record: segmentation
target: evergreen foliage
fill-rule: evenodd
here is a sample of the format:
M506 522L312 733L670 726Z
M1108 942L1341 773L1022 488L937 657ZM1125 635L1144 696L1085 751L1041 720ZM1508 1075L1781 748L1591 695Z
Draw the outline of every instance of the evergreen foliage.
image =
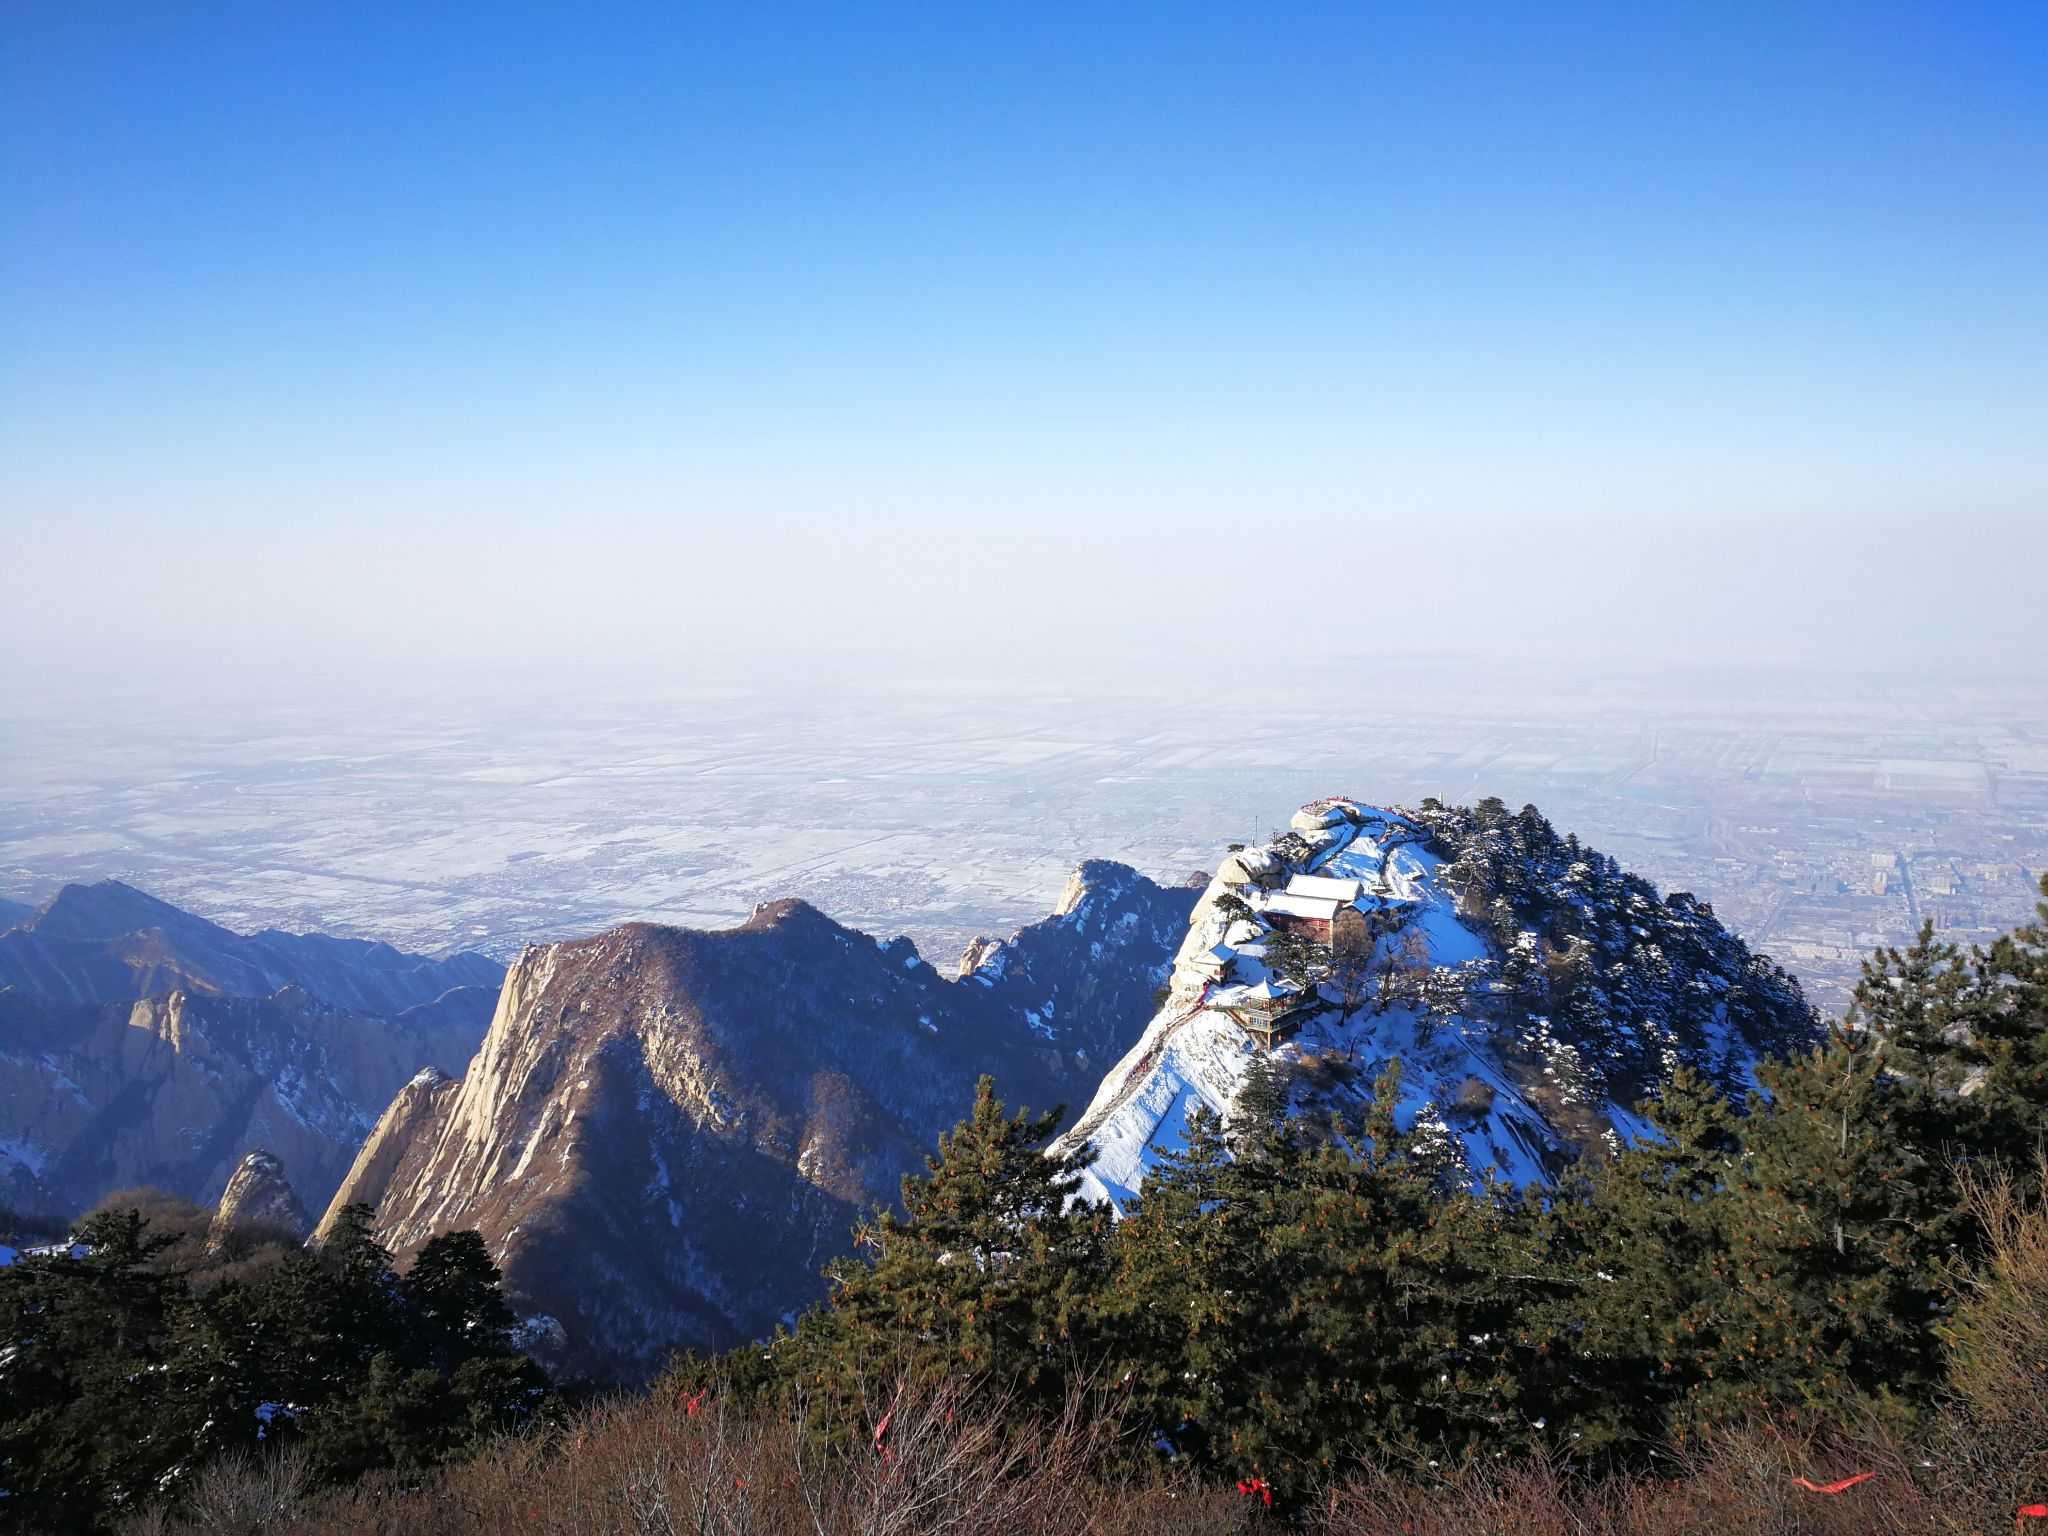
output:
M371 1469L418 1467L457 1453L491 1433L533 1421L549 1404L545 1375L511 1345L512 1319L487 1252L475 1232L450 1233L431 1241L402 1278L372 1236L368 1208L350 1207L317 1250L280 1246L229 1261L195 1259L178 1231L158 1231L141 1209L108 1209L84 1219L65 1251L26 1255L0 1269L0 1507L0 1530L94 1529L158 1495L175 1495L197 1471L225 1456L299 1445L321 1478L337 1481Z
M1353 1116L1314 1126L1290 1115L1288 1079L1259 1056L1227 1120L1197 1109L1119 1221L1074 1199L1089 1153L1043 1154L1059 1118L1008 1112L984 1078L969 1115L858 1235L859 1254L832 1269L832 1296L769 1345L682 1369L805 1427L843 1467L869 1466L887 1448L875 1391L983 1394L962 1408L1055 1422L1092 1393L1110 1398L1124 1468L1270 1492L1282 1514L1360 1471L1396 1468L1428 1476L1540 1454L1549 1468L1627 1472L1738 1421L1803 1435L1876 1421L1919 1436L1946 1404L2048 1471L2038 1394L2043 1213L2025 1197L2048 1139L2048 881L2039 919L1985 949L1958 950L1933 936L1873 956L1845 1026L1792 1040L1747 1093L1681 1065L1640 1106L1653 1132L1543 1191L1473 1190L1397 1122L1398 1065ZM296 1441L328 1480L375 1468L412 1472L544 1413L544 1381L510 1345L512 1316L476 1233L437 1237L400 1276L362 1208L348 1209L323 1244L201 1275L139 1209L101 1211L79 1227L71 1254L28 1257L0 1274L0 1523L33 1530L104 1523L225 1454ZM1557 912L1522 889L1517 860L1570 861L1594 887L1612 876L1540 822L1494 803L1440 816L1476 908L1536 937L1519 983L1550 997L1609 1002L1596 920ZM1668 996L1681 1008L1710 957L1684 958L1696 907L1677 897L1633 916L1673 960ZM1745 962L1744 982L1701 1008L1784 1006L1770 967Z
M1064 1398L1067 1367L1084 1347L1085 1311L1100 1277L1107 1216L1072 1200L1084 1159L1049 1160L1040 1149L1056 1128L1060 1115L1006 1114L988 1078L982 1078L970 1117L943 1138L924 1175L903 1179L901 1212L883 1211L855 1232L858 1253L827 1271L833 1288L827 1305L806 1315L794 1340L805 1390L837 1404L857 1403L868 1379L905 1370L917 1381L963 1372L1003 1379L1029 1401L1053 1406Z
M1284 1504L1364 1466L1438 1469L1538 1451L1593 1469L1626 1468L1731 1421L1765 1421L1814 1431L1881 1418L1909 1430L1942 1401L1948 1337L1982 1340L1984 1305L1949 1327L1987 1232L1966 1187L1990 1170L2030 1169L2048 1128L2047 903L2040 920L1985 951L1962 954L1931 942L1873 958L1851 1026L1796 1038L1739 1100L1717 1079L1681 1065L1640 1108L1655 1132L1548 1191L1469 1190L1396 1123L1397 1067L1356 1120L1311 1127L1289 1116L1286 1078L1259 1057L1227 1123L1198 1108L1115 1226L1068 1201L1082 1158L1039 1155L1054 1121L1007 1115L984 1082L971 1117L943 1141L924 1178L905 1182L903 1216L880 1215L864 1233L866 1260L841 1268L832 1302L735 1378L840 1391L902 1359L1050 1406L1080 1379L1114 1390L1136 1432L1130 1453L1273 1489ZM1474 844L1570 858L1540 820L1483 805L1469 815ZM1546 921L1484 857L1467 864L1514 924ZM1677 950L1697 909L1678 897L1644 921ZM1784 1004L1777 972L1746 961L1755 1006ZM1601 946L1562 921L1541 931L1565 954Z
M1426 801L1415 816L1466 921L1487 930L1500 957L1500 976L1513 1017L1547 1017L1590 1046L1588 1068L1597 1073L1604 1043L1640 1039L1719 1041L1735 1033L1782 1051L1799 1049L1820 1031L1795 979L1721 928L1710 907L1683 891L1661 898L1650 884L1569 834L1560 834L1532 805L1511 813L1499 799L1489 798L1468 809ZM1624 1103L1652 1089L1650 1082L1626 1081L1600 1084ZM1725 1093L1741 1091L1732 1075L1718 1082ZM1694 1064L1712 1071L1721 1065L1705 1058Z

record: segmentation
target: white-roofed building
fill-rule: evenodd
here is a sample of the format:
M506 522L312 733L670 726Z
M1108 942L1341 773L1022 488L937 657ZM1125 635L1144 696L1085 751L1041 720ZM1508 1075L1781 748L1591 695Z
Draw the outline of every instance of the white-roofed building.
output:
M1212 983L1219 983L1227 979L1236 963L1237 953L1227 945L1219 943L1193 957L1188 963L1191 969Z
M1369 926L1364 912L1350 900L1343 900L1333 895L1314 895L1298 893L1290 886L1289 890L1265 897L1256 908L1274 928L1300 934L1338 951L1351 952L1368 947L1371 941ZM1356 881L1329 881L1329 885L1357 887ZM1315 878L1296 876L1296 881Z
M1291 877L1284 890L1289 895L1333 900L1343 903L1355 903L1363 893L1363 882L1357 879L1297 874Z
M1270 978L1253 985L1234 987L1212 995L1210 1006L1228 1016L1268 1049L1292 1035L1302 1021L1304 1006L1314 998L1290 987L1277 986Z
M1269 918L1278 917L1291 920L1319 922L1326 925L1334 921L1336 914L1343 904L1334 898L1313 896L1287 891L1270 896L1258 905L1258 910Z

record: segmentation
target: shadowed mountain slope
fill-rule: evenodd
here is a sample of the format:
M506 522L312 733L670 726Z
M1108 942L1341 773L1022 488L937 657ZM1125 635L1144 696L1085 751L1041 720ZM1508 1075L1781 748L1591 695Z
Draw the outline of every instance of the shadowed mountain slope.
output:
M0 1198L30 1209L75 1213L116 1188L150 1183L205 1204L216 1200L244 1152L271 1148L296 1187L323 1205L392 1092L426 1064L456 1069L475 1048L494 1004L501 967L473 953L436 960L361 941L271 932L242 936L115 881L67 887L14 930L0 934Z

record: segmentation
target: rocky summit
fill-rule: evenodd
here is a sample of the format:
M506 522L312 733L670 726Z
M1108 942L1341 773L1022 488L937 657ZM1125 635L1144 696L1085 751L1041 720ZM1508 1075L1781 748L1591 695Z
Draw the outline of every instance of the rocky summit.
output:
M1739 1097L1760 1057L1812 1039L1818 1026L1795 981L1725 930L1708 906L1681 892L1664 896L1526 807L1383 809L1344 797L1309 804L1273 842L1230 850L1194 907L1161 1004L1054 1150L1093 1149L1083 1193L1121 1208L1133 1198L1162 1151L1183 1145L1189 1115L1200 1106L1228 1119L1253 1062L1271 1061L1290 1110L1311 1117L1358 1107L1390 1065L1399 1068L1399 1125L1417 1131L1471 1182L1545 1183L1575 1157L1601 1157L1645 1133L1634 1106L1681 1064Z
M264 1149L255 1149L245 1155L230 1178L220 1200L209 1231L209 1248L220 1248L238 1231L281 1235L296 1240L306 1236L310 1223L279 1159Z
M1149 1008L1199 892L1163 887L1120 865L1093 862L1080 868L1055 914L1006 939L978 945L963 974L940 975L906 939L879 940L845 927L799 900L766 904L738 928L708 932L633 923L592 938L526 950L510 969L485 1041L460 1080L423 1072L400 1090L363 1146L324 1221L353 1201L375 1206L377 1234L403 1258L441 1231L480 1228L515 1295L570 1368L616 1377L645 1376L674 1346L721 1347L762 1335L822 1294L821 1268L849 1247L849 1230L867 1208L895 1200L900 1179L969 1106L978 1076L992 1073L1009 1100L1050 1108L1086 1094Z

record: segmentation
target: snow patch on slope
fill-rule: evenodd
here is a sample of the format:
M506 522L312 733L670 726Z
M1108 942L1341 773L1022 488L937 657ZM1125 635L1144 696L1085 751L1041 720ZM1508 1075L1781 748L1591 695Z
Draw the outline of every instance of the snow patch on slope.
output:
M1093 1147L1080 1194L1122 1211L1163 1156L1185 1145L1187 1118L1199 1105L1227 1119L1251 1061L1264 1049L1228 1010L1257 1000L1263 987L1293 992L1299 1004L1271 1057L1295 1069L1297 1111L1318 1114L1363 1103L1376 1076L1397 1061L1402 1075L1395 1120L1459 1168L1473 1184L1546 1184L1592 1126L1611 1150L1653 1134L1634 1111L1587 1087L1574 1044L1556 1037L1545 1019L1505 1027L1496 1003L1498 962L1485 936L1461 919L1419 822L1400 812L1331 799L1303 808L1287 833L1264 846L1231 852L1197 903L1169 975L1167 998L1140 1038L1107 1075L1089 1106L1051 1150ZM1430 1005L1353 994L1348 1000L1330 982L1308 989L1267 969L1267 939L1315 900L1327 901L1336 881L1358 881L1354 905L1370 938L1370 970L1426 961ZM1704 1042L1710 1052L1734 1061L1754 1053L1730 1030ZM1313 876L1289 898L1282 893L1299 876Z

